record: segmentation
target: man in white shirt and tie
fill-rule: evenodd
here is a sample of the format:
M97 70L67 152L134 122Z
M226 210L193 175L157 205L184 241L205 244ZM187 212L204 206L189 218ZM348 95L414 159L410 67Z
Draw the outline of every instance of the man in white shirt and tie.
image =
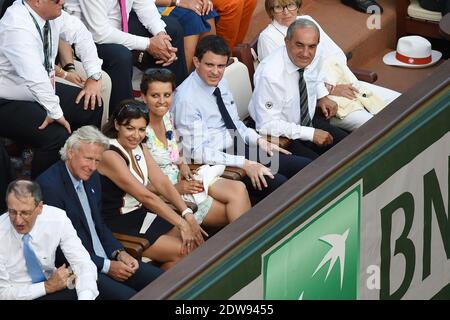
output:
M87 124L99 126L102 114L101 101L101 61L98 57L92 37L80 20L61 11L65 0L18 0L9 7L0 21L0 118L2 122L0 129L0 135L31 146L34 150L31 174L33 178L58 160L58 153L71 131ZM87 73L88 78L83 89L58 83L55 83L55 60L58 50L59 39L73 43Z
M43 204L41 190L37 183L25 180L15 180L8 186L6 195L8 212L0 217L0 281L0 300L29 300L33 299L50 300L75 299L82 300L94 300L98 294L96 281L97 277L96 268L73 227L71 222L63 210ZM55 253L58 246L60 246L71 266L72 271L64 265L55 269ZM72 285L73 276L75 279L75 291Z
M145 69L150 67L165 66L175 73L177 85L181 83L187 76L187 70L184 52L184 35L183 30L178 20L172 17L161 17L154 0L66 0L65 10L74 14L79 15L91 33L97 45L99 56L104 60L103 69L111 76L112 84L109 113L112 114L115 108L122 100L133 98L132 82L133 68L133 63L139 66L145 65ZM134 60L133 53L138 57ZM142 64L137 62L142 60Z
M286 39L286 45L278 49L264 59L258 67L254 77L255 88L249 106L249 113L254 120L259 133L278 137L283 136L293 140L288 149L293 154L303 156L313 160L344 138L347 133L329 123L328 119L335 115L337 110L337 104L327 97L328 93L323 84L324 79L317 65L318 61L315 57L317 46L319 42L319 30L316 24L310 20L300 18L293 22L288 29ZM316 108L322 113L316 112Z

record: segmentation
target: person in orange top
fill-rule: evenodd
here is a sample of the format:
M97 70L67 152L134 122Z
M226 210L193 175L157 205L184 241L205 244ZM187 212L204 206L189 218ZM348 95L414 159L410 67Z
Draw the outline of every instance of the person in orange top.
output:
M256 6L256 0L212 0L215 9L219 15L219 20L216 27L216 34L224 38L224 39L232 51L236 44L243 42L245 36L249 27L251 17Z

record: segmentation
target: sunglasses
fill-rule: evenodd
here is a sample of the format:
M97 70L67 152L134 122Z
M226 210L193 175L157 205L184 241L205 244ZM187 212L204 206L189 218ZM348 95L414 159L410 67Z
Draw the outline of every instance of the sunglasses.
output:
M169 69L163 68L148 68L144 73L145 75L152 76L159 74L166 75L172 75L173 73Z
M135 103L137 104L124 104L121 108L117 114L116 118L120 118L120 117L125 111L130 112L134 112L132 113L139 112L144 114L148 114L149 112L148 108L144 105Z

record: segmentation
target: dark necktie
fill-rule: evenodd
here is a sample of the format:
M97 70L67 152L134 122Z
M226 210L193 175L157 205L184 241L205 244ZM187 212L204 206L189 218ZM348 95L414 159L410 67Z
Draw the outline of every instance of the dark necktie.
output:
M227 129L232 131L233 142L234 148L234 153L236 153L236 149L238 145L243 145L244 147L245 143L238 131L237 128L232 119L226 108L226 107L222 98L220 89L217 87L214 91L213 93L216 97L217 105L223 120Z
M306 83L303 76L304 70L305 69L300 69L298 70L299 74L299 83L300 105L300 122L302 126L312 126L312 122L310 117L308 103L308 97Z
M47 72L50 73L52 69L50 53L51 48L50 47L50 30L49 21L46 21L43 28L43 38L44 58L44 65Z
M29 240L30 242L30 234L25 234L22 239L23 243L23 252L26 264L27 270L32 279L32 283L38 283L46 280L46 278L43 271L39 261L33 249L30 245Z

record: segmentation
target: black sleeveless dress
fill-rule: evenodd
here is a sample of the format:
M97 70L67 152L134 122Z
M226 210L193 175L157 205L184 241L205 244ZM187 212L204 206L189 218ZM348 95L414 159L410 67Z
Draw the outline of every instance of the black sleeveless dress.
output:
M138 237L146 238L152 245L160 236L165 234L173 228L174 226L159 216L149 212L141 203L121 189L111 180L107 177L100 174L102 189L102 216L106 224L112 231ZM135 156L136 160L130 158L123 148L119 144L115 138L110 140L111 145L109 150L116 152L125 160L132 173L135 172L130 161L135 161L135 165L147 174L147 169L141 146L137 148ZM141 228L146 217L148 221L152 221L149 228L144 233L140 233Z

